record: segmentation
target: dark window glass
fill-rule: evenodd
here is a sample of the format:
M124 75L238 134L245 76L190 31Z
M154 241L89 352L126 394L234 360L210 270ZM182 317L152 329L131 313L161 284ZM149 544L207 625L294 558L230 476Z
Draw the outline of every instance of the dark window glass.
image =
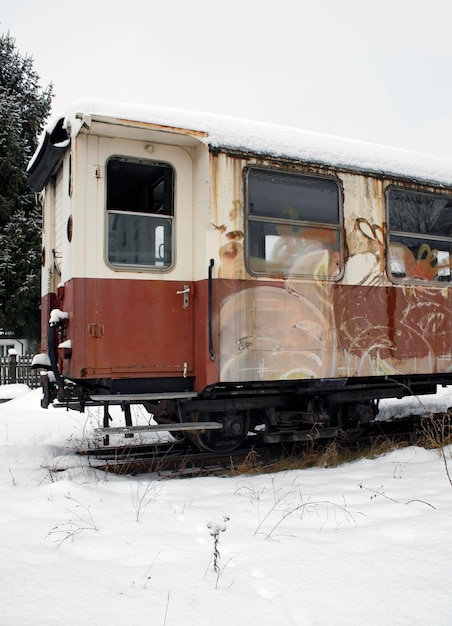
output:
M108 162L107 169L108 258L109 262L115 265L136 265L159 269L171 266L173 256L172 233L172 224L174 212L174 171L169 165L152 162L134 161L114 157Z
M340 198L338 185L334 180L258 169L250 169L247 175L247 207L248 213L247 262L249 271L257 274L314 276L324 278L338 278L342 271L340 220Z
M452 236L452 198L438 195L397 189L390 189L387 194L389 233L388 274L395 279L410 281L417 280L439 282L451 282Z

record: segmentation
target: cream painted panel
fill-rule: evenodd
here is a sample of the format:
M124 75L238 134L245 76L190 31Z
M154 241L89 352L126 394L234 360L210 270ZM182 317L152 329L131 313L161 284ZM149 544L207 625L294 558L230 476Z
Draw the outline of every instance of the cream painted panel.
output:
M68 178L69 156L66 155L61 167L47 185L44 195L44 219L43 242L46 252L46 263L42 273L42 293L56 292L58 285L71 276L71 252L68 248L69 244L67 237L67 221L70 214L70 200L68 192Z
M45 251L45 264L41 273L41 295L44 296L53 290L53 259L52 250L55 247L54 238L55 203L54 178L47 184L44 192L42 193L41 200L43 204L43 214L44 216L42 238L42 244Z
M72 276L72 249L73 243L68 241L67 232L68 219L71 214L71 204L72 200L69 194L69 184L70 154L68 151L64 158L62 167L59 174L61 174L57 196L57 204L56 206L58 218L58 224L56 224L56 231L55 235L56 241L56 249L59 256L58 263L61 273L60 282L64 282L68 277Z
M98 137L80 134L73 143L73 162L72 169L73 189L72 202L73 224L73 235L71 253L73 261L73 277L95 277L98 271L96 259L98 247L102 250L102 242L100 238L97 214L98 192L98 182L93 173L98 159Z
M194 280L199 281L207 278L210 259L216 257L215 249L210 249L208 245L208 234L216 229L211 223L209 213L209 153L207 147L203 144L199 144L198 148L194 152L194 212L193 217L194 239Z
M154 143L152 155L147 151L145 143L123 139L103 138L79 135L76 141L80 142L78 158L78 165L84 161L84 171L77 172L86 179L82 191L78 191L77 204L83 210L77 212L77 220L85 222L78 225L78 229L84 231L85 251L84 258L76 258L74 275L96 278L130 279L138 277L145 280L161 280L162 276L168 280L193 280L194 221L193 216L193 164L191 156L186 149ZM171 269L163 272L153 271L114 269L105 262L105 240L107 224L105 205L106 201L106 162L112 156L123 156L163 162L171 164L175 171L175 216L174 220L175 244L175 262ZM87 144L83 150L83 143Z

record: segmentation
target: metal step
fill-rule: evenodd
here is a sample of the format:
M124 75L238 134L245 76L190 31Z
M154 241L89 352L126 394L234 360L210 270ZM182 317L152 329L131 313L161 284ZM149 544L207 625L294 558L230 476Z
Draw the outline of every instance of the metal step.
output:
M147 432L167 431L168 432L184 431L188 432L193 431L218 430L222 429L222 424L215 422L181 422L183 423L171 424L157 424L115 427L106 427L93 429L95 433L104 435L117 434L127 434Z
M163 392L161 393L127 394L114 394L110 395L94 394L90 396L91 400L102 403L107 402L110 404L123 404L121 403L138 404L148 401L154 401L174 399L174 400L181 399L190 399L198 396L197 392Z

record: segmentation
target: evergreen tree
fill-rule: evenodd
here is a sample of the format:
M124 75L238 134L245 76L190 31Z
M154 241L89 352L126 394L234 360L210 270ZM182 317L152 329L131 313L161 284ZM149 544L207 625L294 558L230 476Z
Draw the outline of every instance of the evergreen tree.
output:
M39 311L40 293L40 274L41 218L40 209L36 206L34 194L28 188L26 171L28 163L37 146L39 137L50 111L53 93L51 84L44 89L39 87L39 77L33 68L33 59L29 56L22 56L16 48L14 39L8 33L0 36L0 330L13 332L20 337L35 339L39 337L40 315Z
M16 210L11 219L0 232L0 319L5 320L3 324L3 330L11 330L18 336L33 339L39 338L40 332L40 314L39 310L40 294L40 258L41 236L41 212L39 207L35 207L27 213L22 209Z

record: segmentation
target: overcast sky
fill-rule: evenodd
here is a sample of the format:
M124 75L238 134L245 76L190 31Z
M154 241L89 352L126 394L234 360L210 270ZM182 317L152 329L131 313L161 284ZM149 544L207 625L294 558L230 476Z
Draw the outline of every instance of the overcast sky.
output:
M0 31L10 31L20 52L32 56L43 87L52 81L55 93L53 113L60 113L71 100L96 98L197 110L291 126L448 157L452 159L452 45L451 40L452 0L312 0L79 0L65 3L60 0L0 0Z

